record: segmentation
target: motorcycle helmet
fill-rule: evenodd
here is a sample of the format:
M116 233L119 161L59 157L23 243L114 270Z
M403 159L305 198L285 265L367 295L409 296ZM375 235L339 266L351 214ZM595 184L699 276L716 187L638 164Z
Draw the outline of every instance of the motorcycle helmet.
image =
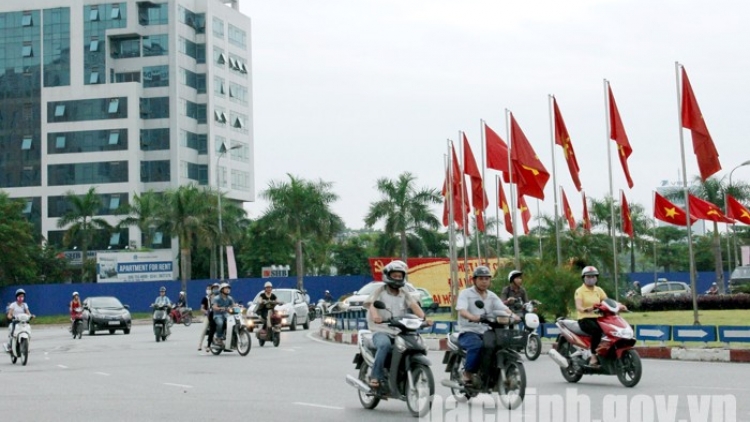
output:
M270 287L272 288L273 286L271 282L269 281L268 281L264 284L264 288Z
M161 288L160 286L159 292L166 292L166 289L163 285Z
M25 290L24 290L20 288L16 290L15 295L16 299L19 295L23 294L25 297L26 293Z
M219 290L221 291L222 290L225 288L229 288L231 289L230 285L227 283L222 283L220 286Z
M72 294L72 298L73 297L79 296L79 293L76 291L75 290Z
M517 277L522 276L523 272L517 270L513 270L509 272L508 277L508 282L510 283L514 282L512 281Z
M184 291L180 291L179 294L179 296L184 296L185 294L185 292Z
M403 261L397 260L389 263L383 269L383 279L386 285L394 289L398 289L404 286L406 281L406 277L408 272L408 267ZM395 272L400 272L403 274L403 278L399 280L391 278L391 274Z
M472 275L472 279L479 277L492 277L491 272L489 268L485 266L477 266L474 270Z
M591 286L595 285L597 280L596 279L592 280L586 280L586 276L597 276L598 278L599 273L596 267L592 266L587 266L583 268L581 275L582 278L587 286Z

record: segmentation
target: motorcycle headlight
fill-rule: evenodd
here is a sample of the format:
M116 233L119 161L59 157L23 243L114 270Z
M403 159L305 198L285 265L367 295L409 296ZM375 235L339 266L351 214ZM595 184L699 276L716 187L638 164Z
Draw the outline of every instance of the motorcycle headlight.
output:
M247 319L246 324L248 328L252 328L254 327L254 323L253 320L248 320Z
M629 339L633 338L633 330L630 328L622 328L614 331L613 334L614 336L625 339Z
M395 348L400 352L404 352L405 351L407 347L406 343L403 338L400 337L396 337L394 344Z

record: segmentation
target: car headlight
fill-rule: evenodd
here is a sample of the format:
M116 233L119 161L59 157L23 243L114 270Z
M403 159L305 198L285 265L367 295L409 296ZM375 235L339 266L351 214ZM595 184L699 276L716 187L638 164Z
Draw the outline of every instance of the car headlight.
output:
M289 316L288 315L288 311L284 309L276 311L278 316L283 317Z
M254 321L252 320L246 320L246 326L249 328L253 328L254 326Z

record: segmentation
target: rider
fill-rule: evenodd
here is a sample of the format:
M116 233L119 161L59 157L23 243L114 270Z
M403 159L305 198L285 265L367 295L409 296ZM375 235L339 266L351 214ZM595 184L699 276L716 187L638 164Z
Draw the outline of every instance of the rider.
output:
M329 290L325 290L323 301L327 303L333 303L333 297L330 292Z
M383 378L384 366L386 359L391 352L393 339L399 332L397 329L382 325L382 322L391 317L396 318L404 316L409 308L417 317L424 319L425 315L418 302L412 298L404 288L408 269L407 265L403 261L397 260L389 263L383 269L383 275L384 285L377 287L363 304L367 310L368 329L375 333L372 338L376 352L371 374L370 387L374 390L378 389ZM379 310L374 307L374 301L380 301L384 303L387 310ZM432 321L428 320L426 324L431 325Z
M216 283L206 285L205 295L201 301L201 311L205 317L203 326L201 332L198 351L202 351L203 340L209 330L212 323L212 319L211 300L213 296L212 290L215 288L217 294L218 292L219 284ZM213 332L212 331L208 337L208 345L206 350L210 350L211 341L212 341Z
M607 298L606 292L596 285L598 279L599 273L596 267L592 266L587 266L582 269L581 276L584 284L576 290L574 296L579 326L583 332L587 333L591 338L591 347L590 345L591 356L588 365L596 369L599 365L596 350L601 341L603 332L598 322L598 317L594 310L594 306L600 303ZM620 304L619 306L621 310L628 310L624 305Z
M706 294L713 295L717 295L719 291L718 286L716 282L714 282L706 293Z
M9 353L11 340L13 336L16 324L15 317L22 314L31 315L28 305L24 302L25 298L25 290L18 288L15 293L16 301L11 303L8 307L6 315L9 321L12 321L9 326L9 337L8 342L3 344L5 351Z
M221 283L219 290L219 295L214 297L213 302L214 320L216 324L216 337L215 342L221 345L225 338L225 328L227 311L234 306L235 302L230 294L231 286L227 283Z
M71 318L71 331L72 333L72 328L75 323L76 317L80 317L81 313L75 309L82 308L82 304L80 300L78 292L72 292L72 299L69 305L69 310Z
M175 307L172 313L173 320L180 321L182 315L183 309L187 307L185 291L180 291L179 296L176 302Z
M271 282L267 281L264 285L264 290L260 294L256 300L257 308L257 313L261 318L264 322L264 327L267 318L269 310L273 308L277 302L277 298L273 291L273 286Z
M528 302L528 296L526 290L521 286L523 281L522 272L517 270L511 270L508 275L508 280L509 284L502 289L500 297L504 304L510 308L516 315L521 315L523 306L524 303Z
M155 307L166 306L171 306L172 304L170 300L166 295L166 289L163 285L159 290L159 296L155 299L154 304Z
M493 332L484 324L479 323L482 314L495 315L497 311L503 311L512 314L511 310L505 305L495 293L489 290L491 279L491 272L487 266L477 266L472 275L473 286L465 289L458 296L456 308L458 312L459 338L459 346L466 351L466 359L463 377L463 383L472 383L472 378L481 364L484 369L489 363L491 352L495 347L495 337ZM475 302L479 300L485 304L483 309L476 306ZM482 354L483 349L488 349Z

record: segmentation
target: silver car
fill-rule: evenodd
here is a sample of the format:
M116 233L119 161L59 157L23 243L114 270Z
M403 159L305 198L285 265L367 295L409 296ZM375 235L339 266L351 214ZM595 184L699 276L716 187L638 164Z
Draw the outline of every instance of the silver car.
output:
M373 281L365 285L352 295L344 299L342 309L345 310L362 310L364 301L368 298L377 287L382 286L385 282L377 282ZM404 287L407 292L417 303L421 303L421 294L413 285L407 282Z
M275 311L279 312L282 319L282 327L288 327L292 331L296 330L297 325L301 325L305 330L309 329L310 323L308 305L302 292L296 289L275 289L271 292L276 295L277 299L282 304L275 306ZM260 318L255 312L258 300L263 291L260 291L252 301L248 303L247 314L248 319L253 321L253 324L256 328L261 326Z

